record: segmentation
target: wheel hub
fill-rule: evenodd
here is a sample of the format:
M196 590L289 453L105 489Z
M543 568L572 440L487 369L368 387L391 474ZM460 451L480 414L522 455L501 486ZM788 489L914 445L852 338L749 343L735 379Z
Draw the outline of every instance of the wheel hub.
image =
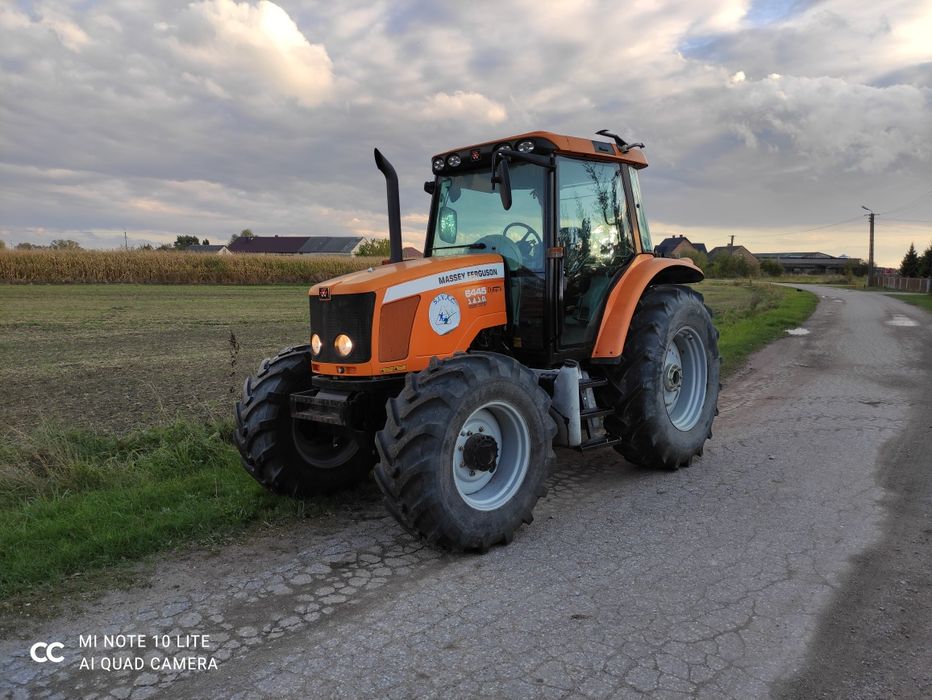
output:
M665 389L669 391L674 391L680 388L682 384L682 368L676 364L671 364L666 369L664 380Z
M480 472L494 472L499 454L498 444L493 436L481 434L474 434L467 439L463 447L463 465L468 469Z

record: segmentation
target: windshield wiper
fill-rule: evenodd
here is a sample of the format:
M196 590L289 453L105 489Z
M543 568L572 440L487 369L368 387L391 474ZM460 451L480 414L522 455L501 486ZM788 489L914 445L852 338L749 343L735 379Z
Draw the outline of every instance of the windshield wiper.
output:
M459 248L480 249L484 249L488 246L484 243L470 243L472 244L451 245L449 246L433 247L432 251L433 250L455 249Z

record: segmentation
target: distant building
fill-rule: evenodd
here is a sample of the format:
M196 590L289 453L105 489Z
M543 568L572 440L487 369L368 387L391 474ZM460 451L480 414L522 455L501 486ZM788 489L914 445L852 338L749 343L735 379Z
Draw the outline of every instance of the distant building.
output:
M365 239L361 237L306 236L256 236L252 237L239 237L228 245L230 252L239 254L246 253L253 253L279 255L353 255Z
M837 257L819 252L788 252L784 253L761 253L756 255L759 261L772 260L781 265L785 272L797 274L823 274L827 272L842 272L849 264L856 265L861 265L863 260L856 258L851 258L844 256Z
M405 246L402 251L402 258L405 260L412 259L416 259L423 258L423 253L415 247L411 246Z
M717 258L724 255L740 257L747 261L753 268L760 268L760 263L758 258L742 245L727 245L725 246L718 246L712 249L708 253L708 258L711 263Z
M705 244L701 243L693 243L683 235L679 235L666 238L654 247L654 252L656 256L668 258L679 258L688 252L696 252L707 253Z
M216 244L196 244L187 246L183 250L187 252L207 254L230 255L231 253L227 246Z

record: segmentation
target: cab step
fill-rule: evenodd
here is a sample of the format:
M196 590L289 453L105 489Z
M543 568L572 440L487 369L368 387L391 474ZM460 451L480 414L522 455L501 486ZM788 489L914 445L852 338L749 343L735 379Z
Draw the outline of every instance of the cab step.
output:
M616 414L615 408L603 408L595 407L593 408L584 409L580 411L580 416L582 420L588 420Z
M598 437L588 440L575 447L576 451L583 452L594 449L611 446L621 442L621 438L605 435L607 436Z

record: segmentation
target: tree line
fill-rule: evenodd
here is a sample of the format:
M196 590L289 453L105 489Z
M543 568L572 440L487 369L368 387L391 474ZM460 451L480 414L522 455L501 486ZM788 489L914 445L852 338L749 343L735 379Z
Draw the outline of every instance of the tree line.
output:
M914 243L911 243L901 263L899 271L901 276L906 277L921 278L932 277L932 242L920 256L916 249Z

